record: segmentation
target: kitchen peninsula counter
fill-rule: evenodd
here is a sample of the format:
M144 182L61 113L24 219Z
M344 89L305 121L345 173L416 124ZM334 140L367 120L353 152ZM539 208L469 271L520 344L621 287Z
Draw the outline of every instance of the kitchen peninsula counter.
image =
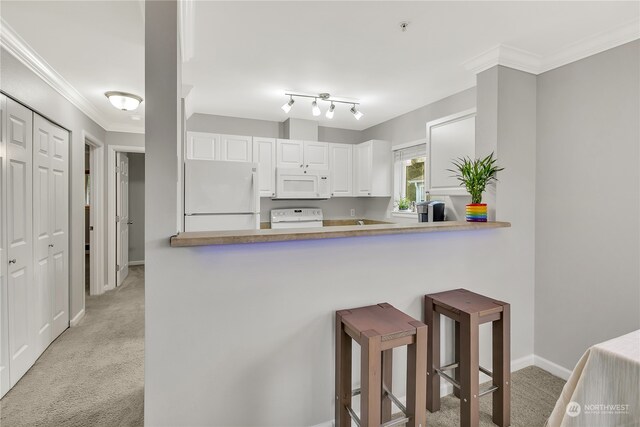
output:
M171 237L170 241L171 247L182 247L237 244L302 240L310 240L395 234L420 233L506 228L512 225L508 222L491 221L482 223L478 222L451 221L428 223L414 223L410 224L386 223L381 221L363 220L365 225L331 225L318 228L294 229L275 229L241 230L201 232L185 232Z

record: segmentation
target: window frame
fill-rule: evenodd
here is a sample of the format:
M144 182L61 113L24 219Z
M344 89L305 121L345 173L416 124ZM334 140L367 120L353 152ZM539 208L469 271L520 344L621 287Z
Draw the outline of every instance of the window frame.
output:
M393 188L392 213L398 216L407 215L414 216L416 211L400 211L397 209L396 202L402 197L406 197L406 188L405 184L406 178L406 166L398 167L399 161L396 160L396 152L406 149L420 146L424 147L425 155L424 175L423 177L425 189L427 184L428 167L427 144L426 138L392 146L393 176Z

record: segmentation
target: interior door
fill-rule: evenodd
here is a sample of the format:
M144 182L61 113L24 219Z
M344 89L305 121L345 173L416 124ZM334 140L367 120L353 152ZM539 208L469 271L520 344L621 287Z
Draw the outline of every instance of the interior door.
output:
M34 120L33 192L34 197L33 212L34 266L34 284L36 308L35 313L36 353L39 354L46 349L53 339L53 329L52 325L54 292L51 280L51 247L52 243L51 228L51 199L52 173L51 169L52 139L52 127L46 120L36 114Z
M68 249L69 233L68 200L69 132L50 123L52 137L51 142L50 168L52 173L49 192L50 196L49 210L50 220L50 233L51 237L50 250L51 268L50 272L54 297L52 302L53 308L53 340L68 328L70 319L69 308L69 253Z
M32 289L33 265L32 224L32 112L16 102L7 98L7 136L6 140L7 168L7 260L7 280L10 381L11 386L15 385L36 359L35 345L34 323L35 299Z
M128 169L129 165L128 160L128 155L125 153L117 153L118 172L117 177L116 214L117 228L117 286L120 286L128 274Z
M6 219L5 210L6 182L5 178L6 162L6 97L0 93L0 398L10 389L9 369L8 322L7 288L6 277L7 263L5 242L6 240Z

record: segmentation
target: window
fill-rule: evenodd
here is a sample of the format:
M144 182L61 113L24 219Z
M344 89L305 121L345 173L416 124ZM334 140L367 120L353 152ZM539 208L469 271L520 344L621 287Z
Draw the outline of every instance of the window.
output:
M394 198L394 211L410 211L415 212L415 204L425 201L425 179L426 157L426 145L423 143L394 151L394 181L395 185Z

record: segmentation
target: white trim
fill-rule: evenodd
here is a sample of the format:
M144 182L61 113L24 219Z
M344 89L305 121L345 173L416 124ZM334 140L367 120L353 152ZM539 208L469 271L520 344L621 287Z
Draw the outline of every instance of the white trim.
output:
M392 151L397 151L403 149L412 147L417 146L422 144L426 144L426 138L424 139L420 139L412 141L394 145L391 146Z
M90 295L98 295L103 293L105 288L104 277L105 226L104 213L105 209L104 202L104 195L105 191L104 180L104 148L105 144L100 140L83 129L82 133L83 143L91 146L90 156L91 160L90 170L91 184L91 199L90 208L91 222L94 227L90 249ZM86 261L83 257L83 266Z
M558 51L550 55L544 56L508 45L498 45L464 62L463 66L468 70L477 74L497 65L501 65L537 75L627 43L640 38L640 19L636 18L634 20L609 30L592 35L563 47Z
M131 266L138 266L146 264L144 260L140 260L138 261L129 261L128 265Z
M4 19L0 18L0 45L4 48L37 76L105 130L112 131L135 133L144 133L144 129L139 126L129 126L125 124L113 123L90 101L75 88L27 43Z
M76 327L84 317L85 315L85 309L83 308L78 314L71 319L69 323L70 327Z
M540 356L534 355L534 365L564 380L568 380L573 370L570 370L546 359Z
M191 0L181 0L179 4L179 33L181 52L181 58L183 63L187 62L193 58L194 54L194 38L195 30L194 7L194 2Z
M115 219L116 217L116 206L115 202L116 198L115 172L116 168L116 152L145 153L145 147L134 146L108 145L107 148L107 207L107 244L108 251L107 262L107 272L108 280L105 286L104 291L114 289L116 284L116 225Z

